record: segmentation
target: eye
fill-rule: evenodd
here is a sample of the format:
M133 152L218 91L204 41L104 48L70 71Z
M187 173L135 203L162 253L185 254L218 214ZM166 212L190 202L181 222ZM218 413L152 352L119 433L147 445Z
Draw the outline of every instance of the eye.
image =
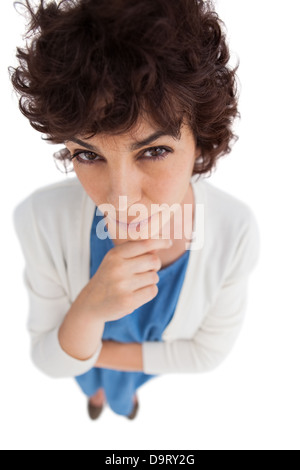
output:
M167 157L170 152L171 154L172 150L171 149L164 147L152 147L154 148L147 149L144 153L142 159L145 160L152 160L150 161L157 160L161 160Z
M93 164L93 163L98 161L102 161L99 156L92 152L86 151L79 151L72 155L72 160L75 159L76 159L78 163L89 164Z
M169 153L173 152L172 149L165 147L154 147L146 150L138 160L151 161L156 161L165 159ZM98 162L103 162L106 161L93 152L89 151L80 150L75 152L70 159L76 159L77 163L90 165L94 164Z

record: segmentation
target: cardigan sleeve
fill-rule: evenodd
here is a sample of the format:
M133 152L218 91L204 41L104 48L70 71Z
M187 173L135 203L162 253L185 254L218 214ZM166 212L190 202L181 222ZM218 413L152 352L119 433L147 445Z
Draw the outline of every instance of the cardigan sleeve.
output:
M234 254L215 300L209 309L201 325L192 339L188 340L179 339L169 342L146 342L142 345L143 353L144 372L148 374L183 373L198 373L207 372L216 368L224 361L233 348L242 326L247 307L249 276L256 266L260 255L260 238L258 226L252 211L248 223L243 229Z
M101 350L101 342L99 333L99 346L93 357L85 361L78 360L70 356L61 348L58 336L59 329L71 305L69 298L61 282L48 244L38 225L33 208L33 196L29 197L15 208L13 215L14 227L21 246L25 261L25 267L23 271L23 280L29 297L29 312L27 325L31 340L31 357L36 367L48 376L55 378L66 378L81 375L89 370L95 365Z

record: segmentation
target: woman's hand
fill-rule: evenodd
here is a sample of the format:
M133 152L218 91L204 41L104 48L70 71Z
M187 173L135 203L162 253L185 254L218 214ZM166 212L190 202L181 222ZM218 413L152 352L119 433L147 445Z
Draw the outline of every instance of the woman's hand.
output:
M169 240L158 239L150 239L138 241L130 241L115 247L106 254L98 270L73 303L64 320L59 330L59 341L62 348L67 354L79 360L87 360L94 356L99 346L106 322L117 320L131 313L136 309L153 299L158 293L157 285L159 278L157 272L161 267L161 259L153 252L171 247Z
M161 240L150 239L138 241L129 241L121 245L115 247L106 254L97 272L87 285L82 294L81 307L84 311L89 312L101 319L105 322L117 320L131 313L138 308L153 299L158 293L157 283L159 282L159 277L157 271L161 269L161 259L153 252L156 250L165 249L171 246L169 240Z

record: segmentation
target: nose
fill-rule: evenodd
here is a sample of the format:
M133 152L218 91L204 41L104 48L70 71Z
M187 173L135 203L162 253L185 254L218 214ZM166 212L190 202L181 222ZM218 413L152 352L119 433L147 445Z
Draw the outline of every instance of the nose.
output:
M115 207L116 211L120 216L120 218L125 217L128 213L128 208L141 200L141 195L142 191L141 184L141 179L137 171L131 166L120 163L117 169L111 172L109 176L109 180L107 198L107 202Z

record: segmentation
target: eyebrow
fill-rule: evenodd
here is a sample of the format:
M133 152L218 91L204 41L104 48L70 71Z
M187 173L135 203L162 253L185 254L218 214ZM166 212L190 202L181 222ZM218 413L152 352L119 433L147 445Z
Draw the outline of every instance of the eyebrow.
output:
M151 135L141 141L137 141L130 145L130 150L133 151L137 150L148 145L162 137L171 137L179 141L180 137L170 134L165 133L167 132L161 131L157 131ZM83 147L84 147L94 152L98 152L99 150L94 146L77 138L73 137L67 141L76 143Z
M70 142L76 143L81 146L86 148L94 152L97 152L97 150L94 146L74 137L71 138L66 141L65 142L65 143Z
M148 145L162 137L171 137L175 139L177 137L176 136L169 134L163 131L158 131L153 134L149 136L143 140L142 141L138 141L131 145L130 148L132 151L137 150L143 147ZM176 140L179 140L178 136Z

